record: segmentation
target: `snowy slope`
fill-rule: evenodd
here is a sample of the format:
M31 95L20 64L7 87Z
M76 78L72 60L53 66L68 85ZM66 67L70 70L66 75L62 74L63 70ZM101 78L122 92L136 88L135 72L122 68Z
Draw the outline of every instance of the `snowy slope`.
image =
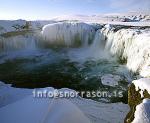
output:
M49 99L36 99L31 96L24 98L24 99L12 104L8 105L7 106L0 109L0 122L3 123L13 123L11 122L18 123L71 123L90 123L89 119L79 110L77 106L76 106L68 100L64 99L53 99L55 100Z
M3 123L13 123L11 122L18 123L40 123L38 122L45 123L75 123L87 123L91 122L93 123L97 123L102 122L100 123L114 122L118 122L116 123L122 122L125 116L129 109L128 105L120 103L107 104L93 101L91 100L80 98L81 97L75 98L62 99L58 98L36 98L31 95L33 90L31 89L27 90L23 88L21 93L19 89L18 89L10 87L11 88L7 88L7 92L6 90L1 90L1 87L0 89L2 92L5 91L5 95L11 91L8 90L13 90L11 96L15 97L18 93L22 94L21 98L19 98L14 101L12 100L13 101L8 100L10 96L5 96L6 102L5 106L1 107L0 110L0 122ZM35 89L38 90L49 90L53 91L55 89L51 88L44 88L42 89ZM60 91L72 91L74 90L66 89L60 89ZM3 86L8 86L5 84L3 84ZM0 95L3 96L3 93Z
M0 82L0 108L11 103L16 102L16 101L21 99L29 95L31 95L31 93L32 91L28 89L22 89L16 88L12 88L11 85L7 85L2 82Z

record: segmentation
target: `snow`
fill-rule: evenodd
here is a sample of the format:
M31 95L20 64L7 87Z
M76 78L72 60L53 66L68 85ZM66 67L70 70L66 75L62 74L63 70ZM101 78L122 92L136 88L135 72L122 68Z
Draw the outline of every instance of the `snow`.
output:
M24 20L17 20L13 21L7 20L0 20L0 34L13 31L16 31L16 29L12 26L19 25L21 26L26 24L26 21Z
M69 23L64 22L60 23L50 24L44 26L42 32L43 37L50 42L56 44L56 43L60 44L64 44L68 46L72 46L77 43L81 42L82 45L87 46L89 42L90 41L92 40L95 33L95 31L94 27L85 23L81 23L71 22ZM76 42L77 41L79 42Z
M120 25L133 26L150 26L150 13L140 13L135 12L133 13L123 13L109 14L93 15L68 15L60 16L56 18L55 18L51 20L58 21L64 21L68 20L71 21L75 21L89 23L98 23L103 25L104 24Z
M6 104L1 107L0 108L0 122L5 123L13 123L11 122L20 123L35 123L39 122L43 123L70 123L68 122L75 123L97 123L102 122L100 123L113 122L122 122L125 116L129 109L128 105L120 103L112 103L108 104L97 102L92 100L86 99L80 97L72 98L42 98L34 97L32 94L33 89L19 89L11 87L7 88L8 85L1 83L1 86L3 86L3 88L2 87L0 88L1 92L1 96L3 96L3 93L8 94L11 92L11 96L15 98L19 95L21 95L19 99L17 97L15 101L10 99L13 99L8 96L5 97L7 101L5 102ZM37 89L35 90L45 90L54 91L54 88L51 88L47 87L49 88ZM61 89L57 91L73 91L73 90L65 88ZM8 90L4 89L2 89L6 87L7 89Z
M118 82L122 80L120 76L117 75L107 74L101 77L101 81L103 85L106 85L114 87L118 85Z
M107 24L103 27L108 29L110 29L108 30L112 29L112 25L111 24Z
M44 20L46 21L42 20L44 21L40 20L39 21L37 20L35 21L29 21L31 25L31 27L29 28L34 29L42 29L42 27L48 24L56 23L56 21L50 20L46 20L48 21Z
M133 83L135 85L136 91L140 91L141 97L142 99L144 97L143 92L146 90L150 95L150 78L142 78L138 80L134 80Z
M0 108L4 106L14 102L23 98L29 95L31 95L31 90L27 89L13 88L9 84L7 85L2 82L0 82Z
M142 103L136 106L136 110L134 116L135 117L132 123L150 123L150 99L144 99Z
M126 115L129 110L129 109L128 105L121 103L105 103L97 102L92 100L80 98L78 99L72 99L71 101L78 106L91 121L93 123L119 123L123 122Z
M12 123L10 122L19 123L40 123L38 122L45 123L70 123L68 122L75 123L90 123L89 119L81 112L79 108L68 100L66 99L36 99L31 96L24 98L24 99L12 104L6 106L0 109L0 113L1 119L0 117L0 122L5 123ZM7 115L7 119L6 117Z
M29 24L29 29L36 30L42 29L43 26L47 24L56 23L56 21L50 20L45 21L43 20L40 21L36 20L38 21L33 21L19 20L0 20L0 34L7 33L8 32L19 31L23 31L24 30L21 26L27 25L26 24L27 21ZM18 29L13 26L16 26L17 24L19 28Z

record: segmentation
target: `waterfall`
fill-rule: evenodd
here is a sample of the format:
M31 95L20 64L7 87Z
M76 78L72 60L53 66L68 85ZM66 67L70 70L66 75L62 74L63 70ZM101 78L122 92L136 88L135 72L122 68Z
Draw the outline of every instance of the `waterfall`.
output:
M97 30L96 35L95 33L95 37L91 46L91 48L101 50L103 50L105 46L105 38L103 34L102 35L101 30Z
M64 45L70 47L70 46L83 48L79 50L78 51L76 56L79 56L79 58L83 57L84 58L90 57L99 58L110 58L109 54L108 56L108 51L112 55L124 60L128 63L126 63L127 68L133 72L139 72L141 76L149 76L150 70L150 39L149 30L145 30L131 29L121 29L117 31L114 30L114 28L109 28L105 27L96 31L96 28L93 26L85 23L69 22L60 22L62 23L57 23L45 25L41 33L43 38L47 40L36 40L36 37L32 35L23 35L15 36L7 38L0 38L0 50L4 50L25 49L34 49L39 48L43 46L49 46L46 44L55 44Z
M143 30L139 31L138 29L123 29L119 30L116 32L110 29L102 29L101 32L107 38L106 42L105 49L109 51L111 54L126 60L127 62L127 68L133 72L139 72L141 76L146 77L146 76L150 76L150 66L149 68L150 62L150 35L148 30Z
M20 36L16 36L7 38L1 38L0 41L0 50L3 51L20 50L18 49L32 49L32 50L36 48L37 47L36 45L36 41L34 37L32 36L26 36L18 35Z

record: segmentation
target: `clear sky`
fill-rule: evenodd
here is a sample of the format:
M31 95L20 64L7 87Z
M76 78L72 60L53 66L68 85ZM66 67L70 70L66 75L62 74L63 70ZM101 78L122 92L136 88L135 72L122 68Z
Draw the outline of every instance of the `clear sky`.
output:
M0 19L47 19L53 18L57 16L66 15L75 15L79 14L82 15L90 15L108 13L118 13L122 12L135 11L144 10L149 11L150 9L150 0L0 0Z

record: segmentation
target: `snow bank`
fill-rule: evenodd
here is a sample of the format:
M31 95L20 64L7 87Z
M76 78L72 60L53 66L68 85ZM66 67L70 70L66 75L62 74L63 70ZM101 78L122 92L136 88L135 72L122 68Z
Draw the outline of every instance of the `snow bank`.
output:
M12 86L8 84L4 84L3 82L0 82L0 107L2 107L17 101L18 100L22 99L27 96L28 96L29 94L30 96L32 91L28 89L23 89L10 87Z
M150 66L149 68L150 62L150 30L146 30L130 29L122 29L117 31L117 33L114 29L104 28L101 31L101 33L105 36L107 40L106 41L105 49L111 52L111 54L120 58L123 59L127 60L127 67L130 71L131 70L136 73L137 72L139 72L141 76L146 77L146 76L150 76Z
M71 103L72 102L78 106L91 121L91 123L122 123L124 120L125 116L129 110L129 108L127 104L119 103L105 103L97 102L92 100L81 98L77 99L71 99Z
M138 80L135 80L132 82L135 86L136 91L140 91L141 97L142 99L144 97L143 92L146 91L150 94L150 78L142 78Z
M136 109L134 117L135 115L135 117L132 123L150 123L150 99L144 99L142 103L136 106Z
M120 103L116 103L108 104L97 102L92 100L86 99L80 97L74 98L66 98L68 99L60 98L42 98L34 97L32 94L33 89L19 89L11 87L10 86L3 83L0 83L0 93L1 97L5 95L12 95L11 96L12 98L9 96L6 96L5 99L10 100L4 104L1 108L0 106L0 122L5 123L13 123L11 122L20 123L40 123L38 122L45 123L88 123L92 122L93 123L97 123L102 122L100 123L113 122L122 122L125 116L129 109L128 105ZM53 91L54 89L55 88L51 88L47 87L49 88L37 89L36 90L36 91L41 90ZM66 89L68 88L64 88L57 91L72 91L74 90ZM16 98L16 100L12 100L16 97L20 95L21 98ZM3 103L1 99L0 102L2 102Z
M69 22L71 23L67 22L69 23L62 22L62 23L49 24L43 27L43 29L42 33L43 37L51 43L57 44L61 44L69 46L80 45L80 44L86 46L88 45L90 41L92 41L95 34L95 28L93 26L83 23Z
M34 98L31 96L24 98L24 99L12 104L6 106L0 109L0 121L3 123L12 123L10 122L19 123L40 123L38 122L44 123L71 123L90 123L90 121L77 106L70 102L69 100L65 99L42 99Z

